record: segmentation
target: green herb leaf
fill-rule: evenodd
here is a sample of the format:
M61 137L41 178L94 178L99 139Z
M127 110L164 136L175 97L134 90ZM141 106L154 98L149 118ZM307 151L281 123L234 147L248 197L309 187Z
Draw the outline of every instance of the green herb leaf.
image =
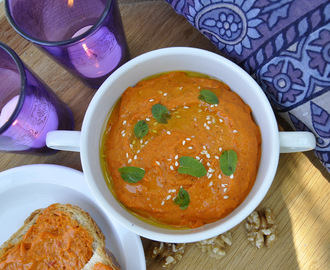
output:
M205 168L201 162L196 159L192 157L186 156L182 156L184 157L180 157L179 161L180 165L178 169L178 172L182 174L187 174L192 176L199 177L205 176L207 172Z
M229 151L224 151L219 160L220 164L220 168L225 175L229 176L235 172L237 163L237 153L233 150L227 150Z
M190 202L190 198L189 194L185 189L181 188L180 189L177 196L174 200L174 203L179 205L181 210L185 210L188 206Z
M148 133L149 127L146 121L142 120L141 120L137 122L134 127L134 132L136 137L140 139L144 137Z
M145 173L144 169L138 167L134 167L132 166L130 167L123 167L118 169L118 170L121 174L122 179L127 182L130 183L136 183L138 182L144 177Z
M152 114L156 121L160 123L167 124L169 119L171 118L171 116L170 112L167 108L166 106L160 104L156 104L152 106Z
M214 93L211 91L206 89L202 89L200 92L200 94L198 98L201 100L210 104L218 104L219 102L218 98L215 93Z

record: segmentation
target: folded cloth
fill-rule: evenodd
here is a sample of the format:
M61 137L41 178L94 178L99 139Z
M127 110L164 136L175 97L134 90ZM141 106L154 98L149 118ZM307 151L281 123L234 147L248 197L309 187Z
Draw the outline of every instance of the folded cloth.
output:
M237 63L253 76L265 92L276 113L281 116L296 130L313 132L317 140L316 155L330 173L330 40L330 0L173 0L165 0L173 7L177 13L182 15L195 27L215 44L225 56Z

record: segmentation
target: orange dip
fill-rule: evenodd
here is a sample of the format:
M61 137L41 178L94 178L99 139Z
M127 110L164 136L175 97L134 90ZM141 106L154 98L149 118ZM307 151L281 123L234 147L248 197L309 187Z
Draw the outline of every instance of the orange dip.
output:
M92 247L93 239L85 229L79 226L77 222L73 220L64 212L57 210L51 205L36 219L36 224L32 225L20 243L8 250L5 256L5 260L0 262L0 269L82 269L92 256L93 252Z
M129 87L123 94L110 116L103 139L102 154L106 165L110 188L121 203L131 211L150 220L176 227L198 227L218 220L226 216L239 206L249 193L255 181L261 153L261 139L260 130L253 120L250 107L244 103L242 99L224 83L216 80L183 72L172 72L139 82L135 87ZM178 172L179 160L183 156L192 157L200 161L207 170L207 175L200 177L196 177ZM234 150L237 154L237 166L235 172L228 176L223 173L219 164L219 158L225 150ZM145 172L143 179L136 183L129 183L123 180L118 169L127 166L143 168ZM151 109L153 105L158 103L167 107L171 114L167 124L158 123L153 116ZM188 207L183 210L174 201L181 187L188 192L190 199ZM207 89L215 93L219 101L215 106L199 99L201 89ZM133 130L136 123L141 120L145 120L149 128L148 134L139 140Z

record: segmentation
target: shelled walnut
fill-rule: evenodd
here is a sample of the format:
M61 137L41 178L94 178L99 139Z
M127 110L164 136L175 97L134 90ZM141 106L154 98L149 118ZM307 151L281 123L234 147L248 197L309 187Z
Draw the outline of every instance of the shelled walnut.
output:
M197 246L201 249L201 251L206 253L211 257L216 259L220 259L222 257L226 255L226 246L228 245L232 245L232 237L231 232L226 232L223 234L219 235L212 238L197 242Z
M258 248L265 246L269 248L273 245L276 239L276 227L275 220L274 216L272 212L269 208L266 208L264 212L259 212L254 211L248 216L247 221L245 225L247 232L248 241Z
M152 242L152 243L148 248L146 252L147 259L148 258L150 258L160 262L162 266L162 267L167 268L172 266L182 259L186 246L184 243L178 244L172 243L156 242Z

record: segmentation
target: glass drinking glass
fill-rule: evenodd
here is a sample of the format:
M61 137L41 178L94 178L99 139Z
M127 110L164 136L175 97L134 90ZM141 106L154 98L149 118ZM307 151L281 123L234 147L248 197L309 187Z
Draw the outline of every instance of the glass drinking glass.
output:
M47 147L45 140L47 132L59 129L72 130L74 124L72 112L66 104L58 98L58 96L36 75L23 63L15 52L6 45L0 42L0 141L0 151L4 152L25 153L38 153L42 154L56 152Z
M111 73L130 58L119 9L116 0L13 0L5 0L5 7L7 18L14 29L22 36L34 44L49 55L68 71L78 77L88 86L94 88L98 88Z

